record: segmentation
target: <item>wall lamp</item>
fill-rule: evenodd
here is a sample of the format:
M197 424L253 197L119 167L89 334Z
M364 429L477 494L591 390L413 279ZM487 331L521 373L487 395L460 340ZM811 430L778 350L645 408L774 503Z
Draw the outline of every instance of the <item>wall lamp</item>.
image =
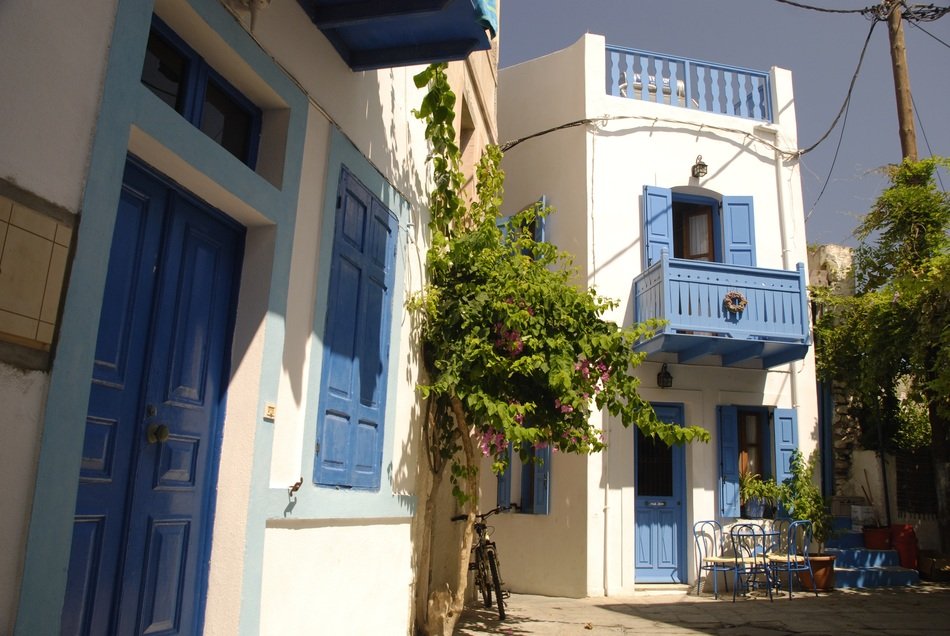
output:
M672 387L673 381L673 377L669 371L666 363L664 363L660 371L657 375L657 384L659 388L668 388Z
M692 176L696 178L700 178L706 176L708 169L707 164L702 161L702 157L700 154L696 159L695 164L692 166L691 171Z

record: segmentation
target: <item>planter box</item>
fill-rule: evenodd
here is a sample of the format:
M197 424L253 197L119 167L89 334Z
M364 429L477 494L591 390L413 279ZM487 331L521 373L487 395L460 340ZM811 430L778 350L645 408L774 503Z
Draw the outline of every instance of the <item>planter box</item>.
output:
M950 556L935 554L921 554L918 561L918 568L921 578L932 581L941 581L945 582L950 581Z

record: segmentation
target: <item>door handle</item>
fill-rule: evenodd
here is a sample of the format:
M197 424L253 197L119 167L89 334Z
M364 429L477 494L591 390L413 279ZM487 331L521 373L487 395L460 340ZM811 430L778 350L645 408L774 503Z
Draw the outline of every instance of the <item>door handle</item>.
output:
M170 432L167 425L158 423L153 423L148 426L146 432L147 440L149 444L164 443L170 437Z

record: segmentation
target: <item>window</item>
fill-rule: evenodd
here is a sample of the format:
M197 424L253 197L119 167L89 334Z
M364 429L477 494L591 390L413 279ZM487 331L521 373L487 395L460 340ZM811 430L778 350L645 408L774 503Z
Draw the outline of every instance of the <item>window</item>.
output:
M533 514L548 514L550 503L550 485L551 451L550 447L541 448L527 447L525 462L513 454L509 446L508 469L497 478L497 506L507 506L512 503L511 494L514 486L520 487L521 499L518 503L518 512ZM512 475L518 476L519 484L513 484Z
M325 328L313 483L326 486L372 490L379 489L383 446L394 274L397 220L384 204L344 168L341 173L336 210Z
M149 36L141 80L152 92L225 149L253 169L255 164L261 124L261 112L256 106L209 66L202 58L157 17L153 17L152 29Z
M688 259L721 262L755 267L754 230L754 214L752 198L741 196L723 196L721 202L711 198L675 193L667 188L645 186L643 200L644 261L646 268L659 261L662 251L666 250L670 257Z
M744 468L766 477L773 477L779 484L790 476L791 453L798 448L797 413L795 409L756 407L720 406L718 410L718 428L720 473L719 478L720 514L724 517L739 517L739 474Z

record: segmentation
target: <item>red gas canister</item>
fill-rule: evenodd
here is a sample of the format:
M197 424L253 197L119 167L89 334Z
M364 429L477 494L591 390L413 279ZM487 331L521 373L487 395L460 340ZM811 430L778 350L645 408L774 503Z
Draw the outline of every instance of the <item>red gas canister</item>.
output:
M918 546L916 534L912 525L906 524L893 524L891 527L891 542L893 549L897 550L900 558L901 566L905 568L913 569L917 569L918 561Z

